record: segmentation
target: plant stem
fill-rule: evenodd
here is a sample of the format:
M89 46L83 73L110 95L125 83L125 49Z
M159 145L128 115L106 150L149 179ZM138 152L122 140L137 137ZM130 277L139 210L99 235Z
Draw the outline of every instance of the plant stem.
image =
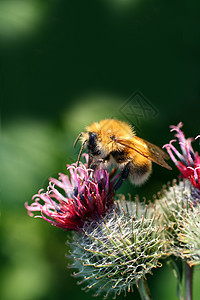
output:
M192 300L192 286L193 272L193 268L188 265L186 261L185 266L185 299L188 300Z
M148 288L147 281L143 278L139 280L138 283L138 290L140 294L141 299L144 300L150 300L152 299L150 293L149 286Z

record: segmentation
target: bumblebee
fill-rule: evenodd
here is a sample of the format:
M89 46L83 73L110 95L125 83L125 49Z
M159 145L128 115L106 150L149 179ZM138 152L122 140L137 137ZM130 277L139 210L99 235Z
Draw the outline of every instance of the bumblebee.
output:
M171 167L164 161L169 158L168 154L166 153L157 146L139 137L137 137L135 132L131 126L125 122L114 119L106 119L99 122L95 122L86 127L86 131L79 134L74 144L75 145L80 138L82 142L82 146L79 154L78 161L79 163L80 156L83 149L85 146L87 148L89 156L89 167L94 168L100 163L104 163L108 167L112 164L121 171L121 180L122 180L128 177L131 182L136 185L141 185L148 179L152 171L152 162L153 162L167 169L171 170Z

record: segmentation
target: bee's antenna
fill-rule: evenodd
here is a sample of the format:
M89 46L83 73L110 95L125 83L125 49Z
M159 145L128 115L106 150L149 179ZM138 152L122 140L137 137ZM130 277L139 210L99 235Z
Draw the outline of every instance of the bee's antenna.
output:
M76 145L81 136L82 136L83 132L81 132L77 137L74 142L73 147L76 147Z
M79 165L80 159L84 146L87 141L88 140L84 140L81 147L78 157L77 162L77 167ZM79 135L75 142L77 142L77 141L80 136L80 133Z

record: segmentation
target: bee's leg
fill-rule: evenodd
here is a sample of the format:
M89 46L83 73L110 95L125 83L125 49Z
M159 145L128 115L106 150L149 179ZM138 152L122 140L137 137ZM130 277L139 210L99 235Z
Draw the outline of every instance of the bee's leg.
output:
M101 163L105 163L109 160L110 156L109 155L104 158L99 159L93 162L91 162L90 167L91 169L95 170Z
M114 186L114 190L117 190L122 184L125 179L127 179L130 171L130 162L128 162L124 167L120 174L119 180L117 182Z
M89 153L88 164L88 168L92 167L91 166L92 160L93 160L93 156Z
M90 168L94 170L102 163L105 161L103 159L99 159L90 164Z
M110 179L112 179L116 173L117 169L115 166L111 171L109 175Z

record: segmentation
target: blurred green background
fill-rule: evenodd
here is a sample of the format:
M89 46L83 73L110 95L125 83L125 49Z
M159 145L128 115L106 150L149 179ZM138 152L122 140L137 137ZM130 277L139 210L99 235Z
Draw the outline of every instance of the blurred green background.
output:
M73 142L77 135L86 125L104 118L114 117L127 121L136 126L138 135L160 146L168 142L172 137L169 131L169 125L183 121L186 135L195 136L200 133L199 113L200 105L200 20L199 16L200 2L193 0L178 1L162 0L37 0L0 0L0 120L1 124L0 139L0 206L1 218L0 237L1 241L0 254L1 263L0 272L0 299L7 300L88 299L92 299L91 295L80 290L67 267L68 262L65 257L67 234L61 230L53 227L42 220L29 218L23 205L25 201L31 202L31 198L41 187L47 188L49 176L57 177L58 172L65 172L65 164L76 160L78 149L73 149ZM176 283L171 271L168 267L157 269L150 278L150 283L153 299L176 299ZM171 172L154 165L154 171L150 179L143 187L135 189L127 181L119 192L144 195L149 199L168 181L177 176L175 168ZM199 288L200 272L196 270L194 284L194 300L199 299L200 287ZM138 299L137 291L126 299Z

